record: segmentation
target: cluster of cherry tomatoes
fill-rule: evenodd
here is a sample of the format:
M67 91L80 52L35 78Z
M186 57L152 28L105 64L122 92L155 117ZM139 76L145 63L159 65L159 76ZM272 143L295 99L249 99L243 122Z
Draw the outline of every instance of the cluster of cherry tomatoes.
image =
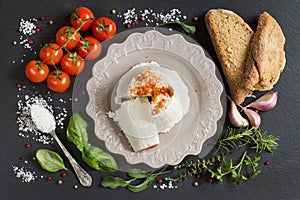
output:
M116 31L116 25L114 21L106 17L94 18L94 14L89 8L83 7L78 7L71 13L70 20L72 26L64 26L59 29L56 34L56 42L52 42L43 46L39 52L39 60L32 60L26 65L25 72L27 78L33 82L40 83L46 80L48 88L56 92L64 92L70 87L70 76L74 76L80 73L83 69L85 65L85 60L92 60L96 58L101 54L102 48L100 41L109 39L115 35ZM83 37L80 32L86 31L92 29L92 36L87 36ZM53 65L54 70L50 72L48 68Z

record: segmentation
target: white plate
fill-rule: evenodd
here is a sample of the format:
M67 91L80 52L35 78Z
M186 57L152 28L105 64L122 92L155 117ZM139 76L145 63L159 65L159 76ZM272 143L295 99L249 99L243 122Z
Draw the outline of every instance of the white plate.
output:
M124 156L128 163L132 164L143 163L153 168L157 168L167 165L175 165L181 162L186 155L196 155L200 153L204 142L215 134L217 129L217 122L221 117L223 113L223 109L221 103L221 94L223 90L223 86L216 76L215 73L216 68L214 63L204 55L204 51L201 46L187 42L181 34L164 35L155 30L151 30L144 33L133 33L122 43L116 43L109 46L106 56L95 64L93 68L93 75L89 80L87 84L87 89L89 97L89 101L85 111L92 117L95 123L95 133L98 138L104 141L107 149L111 152ZM133 152L127 140L122 132L116 124L107 114L111 109L111 96L115 85L123 74L124 74L133 66L140 62L155 61L162 66L177 71L189 89L189 95L191 99L191 104L189 113L168 133L164 134L160 134L160 143L158 147L140 152Z

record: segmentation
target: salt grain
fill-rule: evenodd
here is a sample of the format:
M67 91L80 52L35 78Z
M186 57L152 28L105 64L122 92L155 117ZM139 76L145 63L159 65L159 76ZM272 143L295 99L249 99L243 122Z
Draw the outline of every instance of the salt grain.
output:
M156 26L160 23L167 23L176 20L182 20L180 19L187 20L187 16L186 15L182 15L182 11L176 8L172 9L167 12L165 12L162 10L158 12L157 12L150 8L146 8L137 12L136 8L130 8L132 9L128 9L124 12L117 15L117 18L119 18L123 19L123 24L127 26L128 25L137 25L141 23L137 23L135 22L139 20L145 24L143 25L150 26Z
M37 177L35 174L35 172L33 172L24 167L20 167L13 165L12 164L12 169L15 176L17 178L22 180L22 182L29 183L34 181Z

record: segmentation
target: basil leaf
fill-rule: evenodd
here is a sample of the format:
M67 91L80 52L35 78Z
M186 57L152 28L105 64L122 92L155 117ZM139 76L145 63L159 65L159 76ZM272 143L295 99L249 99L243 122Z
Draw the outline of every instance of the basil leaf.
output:
M79 150L79 151L83 152L84 148L88 143L87 124L84 120L78 113L74 113L73 116L70 117L69 123L67 129L67 139L76 146Z
M146 178L150 176L153 176L149 173L139 169L136 169L132 168L134 169L129 169L127 172L128 175L133 178Z
M196 30L195 26L186 25L185 23L181 22L178 20L174 20L173 23L178 24L182 27L184 31L190 34L194 34Z
M101 184L103 187L107 187L113 189L117 188L118 187L124 187L128 186L130 182L124 180L124 179L117 177L107 176L102 179Z
M67 169L64 164L63 160L60 156L60 155L53 151L45 149L40 149L36 151L36 157L38 162L42 168L43 169L49 172L56 172L63 169Z
M137 185L128 185L127 187L130 191L135 192L139 192L144 190L148 188L152 183L155 179L155 176L151 175L153 176L148 176L143 182Z
M107 153L95 146L89 145L85 147L82 153L82 159L91 167L97 170L104 172L112 172L117 171L118 167L116 162L112 156L108 153Z

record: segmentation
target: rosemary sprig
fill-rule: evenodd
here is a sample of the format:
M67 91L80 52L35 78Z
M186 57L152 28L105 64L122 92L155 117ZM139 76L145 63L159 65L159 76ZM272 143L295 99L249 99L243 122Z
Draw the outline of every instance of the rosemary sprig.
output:
M239 129L238 131L235 129L228 127L228 128L224 135L221 135L220 138L217 143L217 152L221 149L226 149L224 150L229 151L232 149L247 145L248 145L253 149L255 149L256 153L260 153L266 150L272 153L274 149L278 148L278 146L279 146L277 142L280 138L270 135L266 135L266 131L262 132L258 129L251 127L252 128L247 127L244 129Z

